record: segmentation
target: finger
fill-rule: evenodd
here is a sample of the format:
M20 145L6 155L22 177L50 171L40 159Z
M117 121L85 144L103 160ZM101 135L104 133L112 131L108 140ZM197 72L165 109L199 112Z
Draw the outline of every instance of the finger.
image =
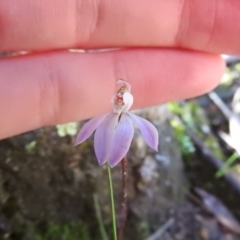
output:
M173 100L191 97L209 90L218 83L224 69L224 65L221 58L215 55L173 50L127 50L111 52L85 54L62 52L6 59L0 60L0 70L1 74L0 83L0 110L1 114L0 123L0 139L19 133L40 127L49 125L93 117L104 112L111 111L111 105L110 101L115 91L116 80L120 78L130 82L135 101L134 108L144 107Z
M39 50L71 48L77 47L84 48L97 48L135 46L173 46L222 53L222 52L240 54L240 43L239 45L240 34L240 16L239 12L240 6L240 0L174 0L166 1L152 0L151 2L143 0L117 0L113 1L101 0L92 1L76 0L44 0L40 1L36 0L0 0L0 50Z

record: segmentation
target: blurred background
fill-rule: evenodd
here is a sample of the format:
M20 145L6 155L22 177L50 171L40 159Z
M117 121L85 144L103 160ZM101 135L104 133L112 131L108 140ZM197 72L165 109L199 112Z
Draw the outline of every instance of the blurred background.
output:
M173 102L135 112L152 122L158 128L160 140L159 153L154 152L146 145L137 130L128 155L127 168L128 209L124 240L233 240L240 239L240 91L240 58L225 56L227 69L220 84L214 91L200 97L180 102ZM107 240L101 236L99 221L99 210L109 239L111 240L112 230L107 171L106 167L99 167L94 154L92 138L77 147L73 147L74 140L79 129L85 122L71 123L45 128L0 141L0 239L25 240ZM121 198L121 165L113 168L113 180L115 195L116 212L120 214ZM10 53L0 53L0 57L6 57Z

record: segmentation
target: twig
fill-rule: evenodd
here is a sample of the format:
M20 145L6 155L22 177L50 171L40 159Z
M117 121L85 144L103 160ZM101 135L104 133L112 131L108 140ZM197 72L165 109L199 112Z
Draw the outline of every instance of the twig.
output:
M208 95L209 97L216 105L228 120L230 120L230 118L233 114L233 113L229 108L222 100L215 92L210 92Z
M126 221L127 213L127 193L126 180L127 176L126 167L127 160L126 157L124 157L121 162L122 176L122 194L121 211L121 222L120 227L118 233L118 240L121 240L123 236L124 229Z
M197 148L201 150L201 151L205 157L205 159L209 161L215 168L219 169L223 167L224 165L223 161L222 161L215 156L207 146L203 143L201 139L194 135L190 129L185 124L185 128L187 133L190 137ZM231 185L239 194L240 196L240 182L236 175L231 172L227 172L224 176L226 179Z
M171 218L162 226L153 234L149 237L148 236L147 240L159 240L162 235L174 224L175 220L172 218Z
M224 132L220 131L218 133L221 138L232 148L240 155L239 140L240 120L239 116L237 114L230 110L230 109L221 99L216 93L212 92L208 94L209 98L213 101L220 110L222 112L229 122L229 135Z

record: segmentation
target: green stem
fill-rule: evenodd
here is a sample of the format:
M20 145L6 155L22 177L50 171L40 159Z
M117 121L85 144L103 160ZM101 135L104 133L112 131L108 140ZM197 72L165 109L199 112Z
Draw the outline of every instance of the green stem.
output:
M126 180L127 176L126 167L127 160L126 157L124 157L121 162L122 170L122 195L121 212L121 221L120 226L118 230L118 240L122 240L123 235L127 217L127 191Z
M105 228L103 222L102 216L99 204L98 196L95 193L93 197L94 199L94 203L96 211L96 213L100 229L102 238L104 240L108 240L108 239Z
M117 240L117 236L116 223L116 218L115 211L114 200L113 187L112 182L111 169L108 165L108 170L109 184L110 194L111 204L112 216L113 232L113 239L116 240Z

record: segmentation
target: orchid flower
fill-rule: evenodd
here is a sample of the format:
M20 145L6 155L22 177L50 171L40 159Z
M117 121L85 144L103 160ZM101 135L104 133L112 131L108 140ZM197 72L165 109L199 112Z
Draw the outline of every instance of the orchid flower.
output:
M83 142L95 131L94 142L94 147L97 158L99 165L107 163L112 167L116 166L126 155L130 147L134 132L134 128L133 123L135 123L139 128L144 139L149 146L153 149L157 151L158 147L158 132L154 125L148 121L132 113L128 112L133 103L133 97L131 93L131 85L127 82L121 79L117 81L118 89L117 93L112 97L113 112L96 117L87 122L82 128L78 135L76 139L75 145L81 144Z

